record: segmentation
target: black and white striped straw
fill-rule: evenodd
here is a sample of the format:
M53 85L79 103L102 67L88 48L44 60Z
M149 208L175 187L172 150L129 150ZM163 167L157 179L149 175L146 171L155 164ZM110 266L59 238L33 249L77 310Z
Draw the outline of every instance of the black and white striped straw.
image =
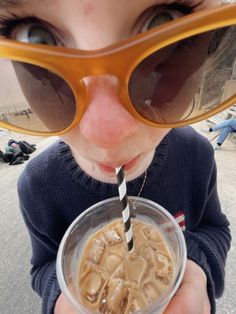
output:
M116 173L120 200L122 204L122 213L124 225L124 229L125 233L128 250L129 251L131 251L133 247L133 238L131 221L130 216L130 211L128 199L127 194L127 189L126 184L123 167L119 167L117 168L116 169Z

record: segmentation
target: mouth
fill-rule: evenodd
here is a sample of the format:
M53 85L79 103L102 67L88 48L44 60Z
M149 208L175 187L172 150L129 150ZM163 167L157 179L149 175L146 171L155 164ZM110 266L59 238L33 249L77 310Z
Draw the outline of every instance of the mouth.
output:
M109 173L115 173L115 168L121 166L123 166L125 171L129 171L130 170L136 165L138 161L140 156L137 156L127 162L119 165L108 164L98 163L98 168L104 172Z

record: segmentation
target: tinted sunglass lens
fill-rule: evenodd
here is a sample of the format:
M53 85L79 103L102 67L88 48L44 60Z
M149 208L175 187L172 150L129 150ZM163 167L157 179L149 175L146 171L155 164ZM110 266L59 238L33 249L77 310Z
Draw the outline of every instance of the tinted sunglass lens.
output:
M163 124L168 123L176 123L197 117L214 108L231 97L236 93L236 43L235 39L236 35L236 26L231 26L207 32L179 41L151 54L141 61L132 73L129 84L129 94L132 102L137 111L144 117L150 121Z
M68 127L72 122L75 116L76 107L74 94L66 82L60 77L54 73L44 68L32 64L9 60L0 58L0 120L8 123L14 126L26 129L31 131L46 132L56 132L61 131Z

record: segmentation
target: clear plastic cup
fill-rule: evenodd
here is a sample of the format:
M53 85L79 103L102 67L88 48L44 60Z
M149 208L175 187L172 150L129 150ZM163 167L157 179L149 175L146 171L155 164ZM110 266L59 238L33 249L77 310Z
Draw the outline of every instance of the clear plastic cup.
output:
M94 314L99 312L94 312L84 306L80 300L78 280L78 270L81 254L85 244L89 236L94 233L107 224L117 219L121 218L122 206L118 196L98 203L94 205L86 210L74 220L67 230L62 240L58 251L56 267L58 280L61 290L70 303L79 314ZM138 197L129 197L129 201L135 204L135 208L131 210L131 218L157 226L158 230L161 232L172 255L175 269L174 273L174 277L169 287L158 300L142 311L136 311L135 314L161 314L164 310L179 287L181 283L185 269L186 263L186 246L182 231L173 216L169 213L161 206L149 200Z

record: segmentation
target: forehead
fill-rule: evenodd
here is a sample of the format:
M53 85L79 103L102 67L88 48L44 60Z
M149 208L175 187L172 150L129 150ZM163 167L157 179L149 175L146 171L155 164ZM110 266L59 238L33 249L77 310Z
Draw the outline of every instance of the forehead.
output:
M0 0L0 8L15 7L19 6L24 5L36 3L38 2L34 0ZM203 3L209 1L210 3L213 2L213 3L215 2L219 4L220 3L229 3L236 2L236 0L202 0ZM167 0L158 0L160 1L156 1L156 2L161 4L162 3L166 4L174 2L175 1ZM142 2L149 2L148 0L144 0L140 2ZM192 1L194 4L194 0ZM179 2L183 2L185 1L181 1ZM42 2L42 1L43 0L39 1ZM116 0L111 0L114 1ZM198 2L197 0L196 2ZM67 3L68 5L68 2Z
M84 19L87 17L89 19L88 27L91 23L91 19L95 23L98 15L103 17L104 21L108 19L109 16L112 16L112 24L116 23L123 18L131 21L133 17L140 16L142 12L146 12L147 9L156 7L159 5L169 5L174 4L194 8L194 11L199 11L216 6L221 5L223 0L146 0L100 0L98 1L92 0L19 0L0 0L0 14L8 15L8 13L16 14L21 13L24 15L35 15L38 17L51 22L60 23L67 20L67 24L71 21L71 24L78 23L78 21L85 23Z
M16 9L22 7L27 7L27 6L31 7L35 5L40 6L44 0L39 0L41 1L35 0L0 0L0 9ZM48 0L47 6L48 5L54 5L55 3L60 4L65 2L68 7L68 3L69 3L69 7L73 7L73 5L77 4L77 5L81 4L86 6L88 4L95 5L97 4L92 1L88 0L70 0L70 3L66 0L67 1L61 0ZM134 4L135 2L144 3L146 2L148 5L148 3L154 1L152 0L129 0L129 2ZM104 0L104 4L107 2L111 4L112 4L110 1ZM166 0L164 0L160 0L156 2L162 2ZM116 0L111 0L114 1Z

